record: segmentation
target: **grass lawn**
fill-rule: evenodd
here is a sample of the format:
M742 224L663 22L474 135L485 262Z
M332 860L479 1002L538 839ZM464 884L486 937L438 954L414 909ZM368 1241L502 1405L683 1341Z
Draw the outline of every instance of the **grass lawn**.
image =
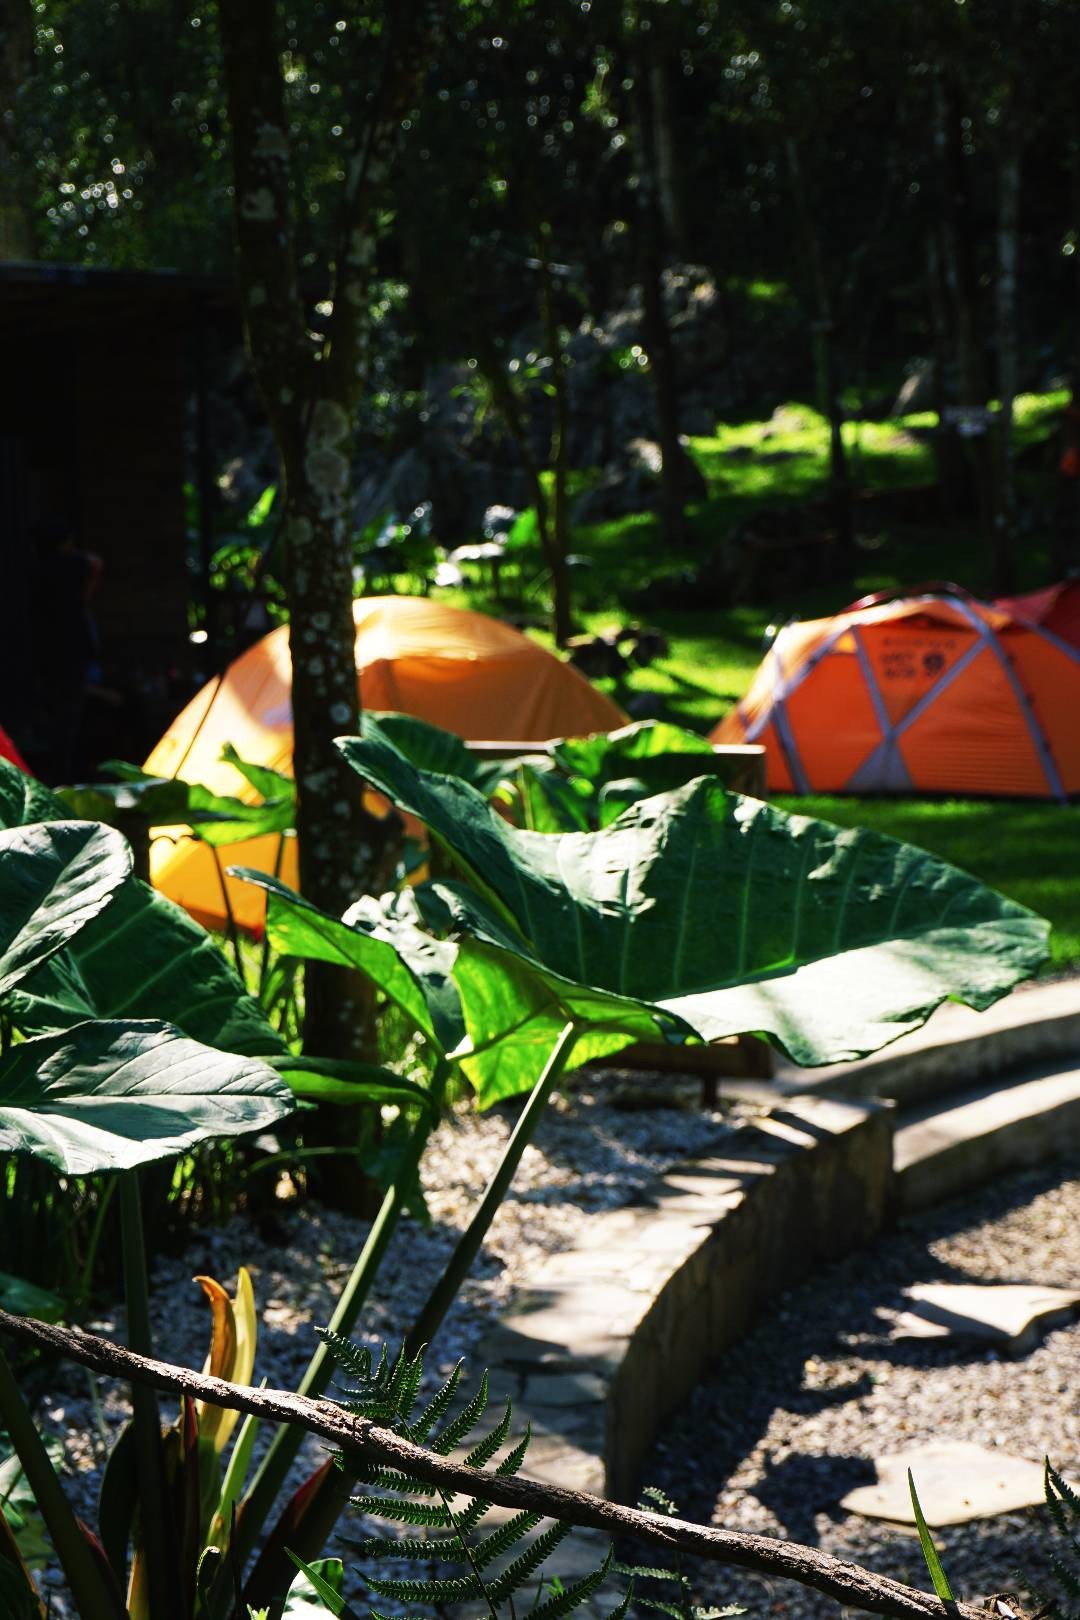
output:
M1051 957L1046 972L1080 969L1080 874L1077 852L1080 847L1080 804L1060 805L1042 802L863 798L818 795L801 798L783 796L777 799L783 807L846 826L864 826L922 847L968 871L1052 922Z
M666 631L671 656L647 668L631 670L621 682L598 682L624 705L641 693L661 699L663 718L707 732L745 691L761 657L763 636L769 624L833 613L868 592L947 577L981 595L989 592L989 559L982 535L961 525L907 524L879 517L860 537L857 565L850 578L794 595L780 578L770 602L690 612L627 610L626 599L657 573L685 566L756 508L798 504L822 495L826 487L827 428L808 406L783 407L771 420L719 425L714 436L693 438L689 446L708 482L708 498L691 511L692 549L682 556L664 556L653 515L641 514L576 530L573 547L589 561L576 576L580 623L594 632L640 617ZM924 847L969 871L1052 920L1052 972L1080 965L1080 807L1031 802L814 797L785 804L844 825L866 825ZM861 488L886 490L931 483L933 476L928 415L848 426L853 478ZM1032 528L1019 549L1018 568L1023 589L1050 582L1049 554L1038 522L1050 504L1046 473L1026 473L1020 487ZM1020 450L1046 436L1065 394L1047 394L1018 400L1017 439ZM477 607L499 611L483 589L459 597Z

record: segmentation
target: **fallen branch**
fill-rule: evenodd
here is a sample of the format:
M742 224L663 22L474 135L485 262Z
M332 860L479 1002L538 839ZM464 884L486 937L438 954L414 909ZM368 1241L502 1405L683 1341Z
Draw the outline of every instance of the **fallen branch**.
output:
M662 1548L676 1550L814 1588L842 1605L898 1620L985 1620L984 1612L965 1604L945 1605L938 1598L807 1546L762 1536L703 1526L630 1508L592 1495L522 1477L505 1477L472 1469L413 1444L392 1431L352 1415L333 1402L309 1399L287 1391L247 1388L142 1356L97 1336L0 1312L0 1329L20 1341L50 1349L97 1372L251 1414L265 1420L298 1425L349 1452L400 1469L447 1492L485 1499L512 1510L530 1510L614 1537L625 1534Z

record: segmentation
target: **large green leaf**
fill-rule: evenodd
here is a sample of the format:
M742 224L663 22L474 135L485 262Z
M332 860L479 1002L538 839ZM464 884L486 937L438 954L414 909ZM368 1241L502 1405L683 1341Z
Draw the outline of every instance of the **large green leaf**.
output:
M484 794L490 793L506 773L514 768L515 761L480 761L459 737L415 716L393 712L372 711L383 732L398 750L416 766L431 773L454 776L469 782Z
M28 1034L63 1029L89 1018L163 1018L205 1044L253 1056L285 1052L286 1045L224 957L214 940L178 906L134 878L128 880L105 913L88 925L71 945L20 985L11 998L12 1011L19 1028Z
M283 954L348 966L364 974L390 999L401 1007L413 1024L439 1052L448 1053L458 1045L464 1033L460 1003L451 977L456 951L453 945L434 939L420 928L411 896L386 896L381 902L365 896L340 919L324 913L282 882L252 869L230 867L230 874L264 889L267 895L267 936L275 950Z
M90 1018L165 1018L191 1037L212 1046L252 1055L282 1053L287 1047L211 937L178 906L130 875L113 894L105 910L82 927L77 937L24 980L10 996L10 1006L19 1028L30 1035L66 1028ZM52 824L67 817L64 802L37 783L30 792L11 778L32 779L0 760L0 819L32 813L41 823ZM102 836L116 841L120 835L101 828Z
M668 791L685 784L697 761L701 762L701 774L709 774L716 757L707 739L684 728L664 722L644 721L631 724L611 732L559 741L554 750L554 759L569 776L580 778L599 793L606 784L618 779L639 777L651 792Z
M225 759L264 796L262 803L251 803L230 795L216 794L203 785L176 778L158 778L125 761L109 761L107 768L123 779L118 784L91 784L62 790L67 802L79 805L81 812L111 821L115 812L136 813L149 825L187 824L195 837L218 848L259 836L285 831L295 826L295 785L279 773L242 761L234 750L226 750Z
M0 826L11 827L66 818L70 813L48 788L6 759L0 756Z
M842 830L726 791L709 777L644 801L598 832L546 836L509 827L467 783L416 771L368 716L362 738L342 739L342 751L363 777L416 817L446 846L487 907L476 907L466 886L443 885L457 909L457 925L479 941L489 960L513 958L551 989L559 979L636 1004L625 1035L635 1039L642 1011L676 1020L706 1040L741 1032L763 1033L801 1064L823 1064L865 1055L917 1026L946 998L985 1008L1034 971L1046 957L1047 923L925 851L863 830ZM602 1015L614 1025L620 1016L610 999ZM463 994L463 962L454 971Z
M118 833L90 822L57 822L0 830L0 995L5 994L51 957L107 907L131 871L131 849Z
M99 1020L17 1044L0 1060L0 1151L27 1154L67 1174L82 1175L127 1168L171 1156L208 1138L264 1128L289 1113L293 1105L290 1091L273 1070L261 1062L208 1048L159 1021L120 1022Z

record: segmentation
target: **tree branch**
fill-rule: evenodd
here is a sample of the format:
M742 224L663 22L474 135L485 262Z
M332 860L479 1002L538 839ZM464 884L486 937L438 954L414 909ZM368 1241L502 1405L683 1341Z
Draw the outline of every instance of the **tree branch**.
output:
M482 1473L435 1454L366 1419L353 1416L332 1402L311 1400L286 1391L242 1387L135 1354L98 1336L14 1316L0 1309L0 1329L21 1342L48 1349L103 1374L141 1383L178 1395L189 1395L270 1421L296 1424L347 1451L401 1470L444 1491L482 1498L513 1510L526 1509L613 1536L629 1535L661 1548L676 1550L814 1588L844 1606L899 1620L986 1620L981 1611L964 1603L947 1606L933 1596L807 1546L649 1514L602 1498L524 1478Z

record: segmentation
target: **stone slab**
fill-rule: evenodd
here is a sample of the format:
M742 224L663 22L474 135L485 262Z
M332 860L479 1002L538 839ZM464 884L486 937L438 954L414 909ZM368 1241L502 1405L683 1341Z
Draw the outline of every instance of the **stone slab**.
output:
M1019 1080L1005 1080L954 1095L942 1104L924 1106L902 1116L895 1136L896 1191L901 1212L928 1206L1013 1169L1042 1162L1080 1148L1080 1066L1044 1069Z
M936 1283L916 1285L903 1291L911 1306L894 1317L889 1337L897 1343L910 1340L989 1344L1013 1355L1027 1352L1038 1342L1043 1333L1072 1319L1080 1310L1080 1291L1020 1284L982 1285Z
M877 1483L856 1488L842 1498L840 1506L850 1513L909 1526L916 1525L906 1476L911 1469L926 1523L933 1529L989 1518L1044 1502L1043 1464L962 1441L943 1441L875 1460Z

